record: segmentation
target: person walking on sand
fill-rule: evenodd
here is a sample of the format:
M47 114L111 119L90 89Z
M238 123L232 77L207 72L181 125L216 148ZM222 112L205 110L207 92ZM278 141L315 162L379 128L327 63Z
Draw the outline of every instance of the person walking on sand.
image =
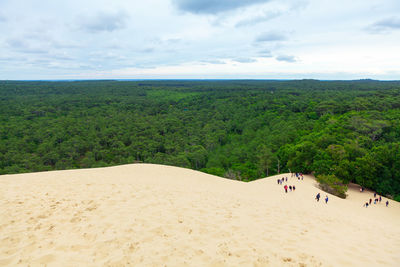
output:
M288 186L286 185L284 186L285 192L285 193L289 192L286 190L288 190Z
M388 199L386 202L386 207L388 207L389 203Z
M369 200L369 204L371 205L372 201L371 197Z
M292 191L292 187L293 186L289 185L289 190Z
M382 200L381 196L380 195L379 198L379 204Z
M320 193L319 192L316 196L316 199L318 203L320 198Z
M364 206L367 208L368 208L368 204L369 205L367 201Z
M327 194L325 199L326 205L328 202L328 197Z
M295 186L293 184L292 188L294 192L295 190Z

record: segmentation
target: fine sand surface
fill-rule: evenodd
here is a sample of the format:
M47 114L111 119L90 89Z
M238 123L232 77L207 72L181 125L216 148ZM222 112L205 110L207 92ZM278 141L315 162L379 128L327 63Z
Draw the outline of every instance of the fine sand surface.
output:
M328 266L400 266L400 204L392 201L385 207L386 198L380 203L367 208L361 206L373 195L369 192L360 193L356 186L348 192L349 197L345 200L329 195L328 205L323 200L326 194L317 188L312 177L307 175L302 182L285 174L246 183L224 179L192 170L166 166L145 164L136 164L106 168L60 171L0 176L0 266L104 266ZM285 194L282 185L277 184L277 177L289 176L288 185L296 185L296 191ZM314 199L317 192L322 192L322 199L319 203Z

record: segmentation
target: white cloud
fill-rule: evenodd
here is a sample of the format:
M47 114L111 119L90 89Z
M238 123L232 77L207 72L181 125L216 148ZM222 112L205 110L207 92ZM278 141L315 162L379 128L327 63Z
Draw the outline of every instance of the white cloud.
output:
M128 77L179 78L201 77L206 78L292 78L326 78L339 76L346 77L397 78L399 57L396 45L400 42L399 20L400 6L398 0L385 0L385 6L378 0L329 1L311 0L306 1L284 0L247 0L206 0L202 1L186 0L161 0L133 1L116 0L58 1L38 0L22 1L2 0L0 4L0 52L0 79L18 79L99 78Z
M94 33L99 32L110 32L121 29L125 27L128 16L126 12L119 10L121 11L115 12L99 12L95 15L86 17L81 15L78 19L78 23L80 24L80 28L86 31Z

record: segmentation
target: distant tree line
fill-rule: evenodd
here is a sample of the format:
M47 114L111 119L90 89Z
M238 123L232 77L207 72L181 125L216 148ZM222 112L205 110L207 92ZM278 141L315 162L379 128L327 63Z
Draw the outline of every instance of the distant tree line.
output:
M288 81L234 81L95 81L57 82L28 82L0 81L0 174L43 171L61 169L100 167L137 162L159 163L189 168L233 179L248 181L282 172L314 173L318 179L343 183L354 182L400 201L400 82L357 81L318 81L310 80Z

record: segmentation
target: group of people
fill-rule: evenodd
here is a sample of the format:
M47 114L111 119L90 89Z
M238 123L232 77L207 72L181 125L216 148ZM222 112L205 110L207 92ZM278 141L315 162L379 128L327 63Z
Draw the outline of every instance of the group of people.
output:
M374 193L374 201L371 197L363 206L366 207L371 206L373 201L374 204L376 204L381 203L382 199L382 197L381 196L377 196L377 193ZM297 190L295 189L297 188L293 185L289 185L289 187L286 183L284 186L285 193L286 193ZM285 181L287 184L288 178L288 177L277 178L277 185L282 185ZM291 173L291 177L297 177L299 181L300 180L303 180L303 174L301 173ZM318 193L315 198L318 203L322 194ZM327 194L325 198L325 203L327 204L329 199ZM388 199L385 204L387 208L389 204L389 203ZM360 192L364 192L364 188L362 187L361 186L360 191Z
M288 191L295 191L296 189L295 185L289 185L289 187L286 183L284 186L285 193L288 193ZM277 183L278 185L282 185L283 183L288 181L288 177L277 178Z
M370 200L366 202L363 206L367 208L367 207L372 205L372 200L375 206L375 204L377 204L381 203L382 199L382 197L380 196L377 197L377 193L374 193L374 200L371 199L373 198L368 199ZM385 204L386 204L386 207L388 207L389 203L388 199ZM363 190L361 191L360 189L360 192L363 192Z
M303 174L301 173L291 173L291 177L295 177L294 176L298 178L299 181L300 179L303 180Z
M285 193L286 193L297 190L295 189L297 188L293 185L289 185L289 187L286 183L284 186ZM283 183L288 181L288 179L287 177L277 178L277 183L278 185L282 185ZM291 173L291 177L295 177L294 176L298 178L298 180L303 180L303 174L301 173ZM315 199L316 199L318 203L321 197L320 193L318 193ZM325 198L325 203L327 204L329 199L327 194Z
M315 198L317 201L318 203L321 197L320 193L318 193ZM325 198L325 203L327 204L329 199L327 194Z
M280 179L279 177L277 180L278 186L280 183L280 185L284 182L286 181L287 183L288 178L287 177L283 177Z
M293 186L291 185L287 186L289 185L285 185L284 187L285 193L288 193L288 189L291 191L289 192L294 191L296 190L294 189L296 189L294 185Z

